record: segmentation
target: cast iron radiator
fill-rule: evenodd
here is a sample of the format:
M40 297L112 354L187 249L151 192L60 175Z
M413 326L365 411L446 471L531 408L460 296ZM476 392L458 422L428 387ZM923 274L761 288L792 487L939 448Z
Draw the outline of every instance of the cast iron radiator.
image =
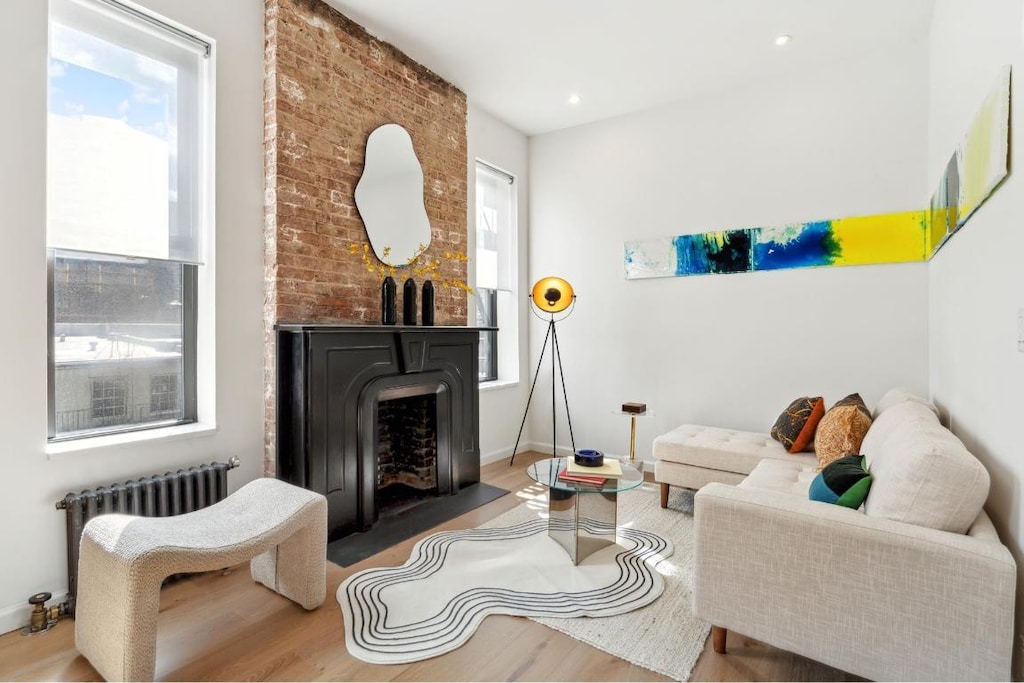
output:
M232 457L229 462L195 466L173 473L169 472L119 484L68 494L56 504L56 509L66 511L68 574L68 596L65 605L68 614L74 614L78 575L79 548L84 527L89 520L96 516L108 513L120 513L148 517L173 516L201 509L224 499L227 495L227 471L239 465L238 457Z

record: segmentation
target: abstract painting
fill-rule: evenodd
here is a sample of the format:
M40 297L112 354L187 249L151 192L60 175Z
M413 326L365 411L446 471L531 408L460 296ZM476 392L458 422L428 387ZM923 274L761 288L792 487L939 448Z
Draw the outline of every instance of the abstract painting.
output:
M972 120L966 135L951 157L931 199L929 217L928 257L934 253L968 220L971 215L990 195L1008 173L1010 93L1011 66L1007 65L1001 68L995 83Z
M1010 65L1001 68L996 81L972 120L966 135L948 161L926 210L883 214L782 225L706 232L625 242L624 262L626 279L636 279L815 267L927 261L968 219L1006 177L1008 170L1010 94Z
M926 255L928 211L913 211L763 227L719 231L627 242L625 246L625 274L627 279L634 279L773 270L794 268L922 261Z

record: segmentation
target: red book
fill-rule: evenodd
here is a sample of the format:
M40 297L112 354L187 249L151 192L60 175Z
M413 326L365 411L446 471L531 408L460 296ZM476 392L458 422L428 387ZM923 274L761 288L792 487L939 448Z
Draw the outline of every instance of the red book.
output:
M572 483L580 483L589 484L597 486L603 486L608 479L602 476L571 473L564 469L559 472L558 479Z

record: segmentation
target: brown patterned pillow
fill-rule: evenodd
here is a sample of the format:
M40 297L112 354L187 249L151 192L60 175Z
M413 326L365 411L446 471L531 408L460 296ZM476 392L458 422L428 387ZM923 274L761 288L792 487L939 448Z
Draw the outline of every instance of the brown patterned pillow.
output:
M824 414L824 400L820 397L802 397L793 401L779 417L771 429L770 436L784 445L789 453L797 453L806 449L812 442L816 427Z
M859 395L855 393L842 399L826 412L819 423L814 439L814 445L818 463L817 470L821 470L830 463L842 457L859 454L862 442L872 422L869 411Z

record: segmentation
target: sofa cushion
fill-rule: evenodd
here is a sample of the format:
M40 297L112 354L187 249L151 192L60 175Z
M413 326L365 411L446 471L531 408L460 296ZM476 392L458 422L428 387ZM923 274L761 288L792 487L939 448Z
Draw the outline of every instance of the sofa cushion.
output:
M859 394L855 393L840 400L823 416L816 431L814 444L820 470L832 462L846 456L859 454L862 442L871 424L871 416Z
M788 454L784 447L765 433L749 432L697 425L686 424L657 437L653 441L652 452L656 460L674 462L700 467L748 475L763 458L787 458L803 464L817 462L812 454Z
M885 441L894 432L917 428L923 426L938 424L937 413L920 401L900 401L902 402L887 405L885 409L877 414L862 442L860 452L865 455L877 453ZM873 458L869 455L867 462L870 467Z
M737 485L740 488L757 489L792 494L805 499L808 497L808 489L815 476L813 459L801 460L791 457L786 459L772 458L762 460L744 480Z
M879 400L872 415L874 419L887 409L895 405L908 401L916 402L927 407L938 417L938 411L935 405L926 399L902 387L897 387L888 390Z
M864 503L870 489L872 478L866 468L863 456L854 455L844 457L834 461L824 468L811 483L809 489L809 496L811 500L857 509Z
M981 510L988 495L990 480L986 469L964 446L958 438L939 424L937 416L925 401L907 400L885 407L874 422L862 445L862 450L873 478L872 488L865 504L865 513L872 516L958 533L966 532Z
M781 443L789 453L798 453L805 450L812 444L815 431L818 424L824 413L824 401L822 397L801 397L791 402L777 419L770 431L770 436Z

